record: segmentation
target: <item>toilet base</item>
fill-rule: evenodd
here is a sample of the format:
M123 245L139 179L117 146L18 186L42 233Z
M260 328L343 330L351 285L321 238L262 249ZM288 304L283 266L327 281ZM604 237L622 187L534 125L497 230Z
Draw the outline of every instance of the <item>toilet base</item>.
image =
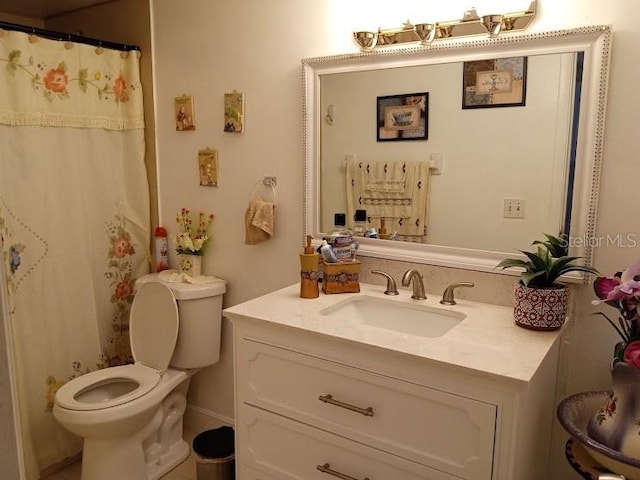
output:
M172 445L167 452L153 462L146 463L141 443L133 440L118 440L117 442L84 440L81 480L157 480L184 461L190 455L190 448L188 443L182 439Z
M133 439L121 439L117 441L84 439L83 450L81 480L108 480L112 479L127 480L138 480L146 478L146 464L141 443Z
M190 452L190 447L182 437L183 429L183 416L186 409L186 393L190 379L188 377L157 406L150 421L141 429L122 438L119 436L105 439L88 436L84 438L81 480L156 480L186 459Z
M159 462L147 465L147 478L150 480L156 480L160 478L185 460L186 460L190 453L190 446L186 441L182 440L171 446L168 452L162 456Z

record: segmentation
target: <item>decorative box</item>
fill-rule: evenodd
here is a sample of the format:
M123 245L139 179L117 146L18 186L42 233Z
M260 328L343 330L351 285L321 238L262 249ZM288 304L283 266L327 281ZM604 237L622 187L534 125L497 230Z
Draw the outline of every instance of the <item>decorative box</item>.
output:
M361 266L361 262L356 260L355 262L343 263L324 263L324 277L322 285L323 292L327 294L342 293L355 293L360 292L359 277L359 271Z

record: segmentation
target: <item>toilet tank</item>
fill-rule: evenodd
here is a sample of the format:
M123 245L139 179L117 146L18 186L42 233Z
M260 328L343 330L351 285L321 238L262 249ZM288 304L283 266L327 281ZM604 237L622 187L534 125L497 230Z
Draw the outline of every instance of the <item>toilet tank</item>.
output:
M226 281L216 278L212 283L200 284L193 284L181 282L171 282L160 280L157 274L150 274L142 277L135 283L137 287L146 282L153 281L162 283L172 291L178 305L179 321L178 337L170 365L177 368L188 369L202 368L217 363L220 357L222 317L222 305L223 295L226 291Z

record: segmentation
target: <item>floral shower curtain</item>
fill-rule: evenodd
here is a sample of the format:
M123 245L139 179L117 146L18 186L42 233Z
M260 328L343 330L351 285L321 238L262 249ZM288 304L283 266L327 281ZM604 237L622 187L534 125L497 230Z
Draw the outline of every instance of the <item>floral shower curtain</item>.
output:
M73 43L48 40L21 33L0 31L0 232L5 273L9 315L15 349L24 451L29 479L38 479L42 469L80 452L81 442L58 425L51 412L56 390L65 382L88 371L129 362L128 317L135 279L148 271L149 215L148 187L144 162L143 112L137 52L122 52Z

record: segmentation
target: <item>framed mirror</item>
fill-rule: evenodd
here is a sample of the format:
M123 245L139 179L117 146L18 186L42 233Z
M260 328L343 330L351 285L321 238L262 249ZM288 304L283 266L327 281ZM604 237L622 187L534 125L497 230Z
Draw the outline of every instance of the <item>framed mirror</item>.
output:
M359 237L359 255L496 273L496 263L520 249L525 250L545 234L568 234L570 253L584 258L586 265L591 265L593 247L597 245L595 226L602 153L611 41L609 26L589 26L575 29L448 42L398 49L391 48L303 60L304 104L304 234L319 240L333 229L334 213L347 213L347 227L354 227L353 209L369 209L367 228L378 228L386 214L376 210L375 194L350 191L349 187L363 180L359 188L374 188L350 168L401 162L422 171L421 185L426 186L417 236L397 235L405 241ZM488 95L483 89L514 80L514 87L505 95ZM386 228L393 233L397 218L390 212ZM401 196L416 199L416 195L405 190ZM384 118L381 108L397 116ZM403 108L414 99L421 105ZM379 122L393 122L395 117L400 123L390 126ZM404 120L410 128L402 132ZM396 182L404 186L405 176ZM576 274L574 281L585 280Z

